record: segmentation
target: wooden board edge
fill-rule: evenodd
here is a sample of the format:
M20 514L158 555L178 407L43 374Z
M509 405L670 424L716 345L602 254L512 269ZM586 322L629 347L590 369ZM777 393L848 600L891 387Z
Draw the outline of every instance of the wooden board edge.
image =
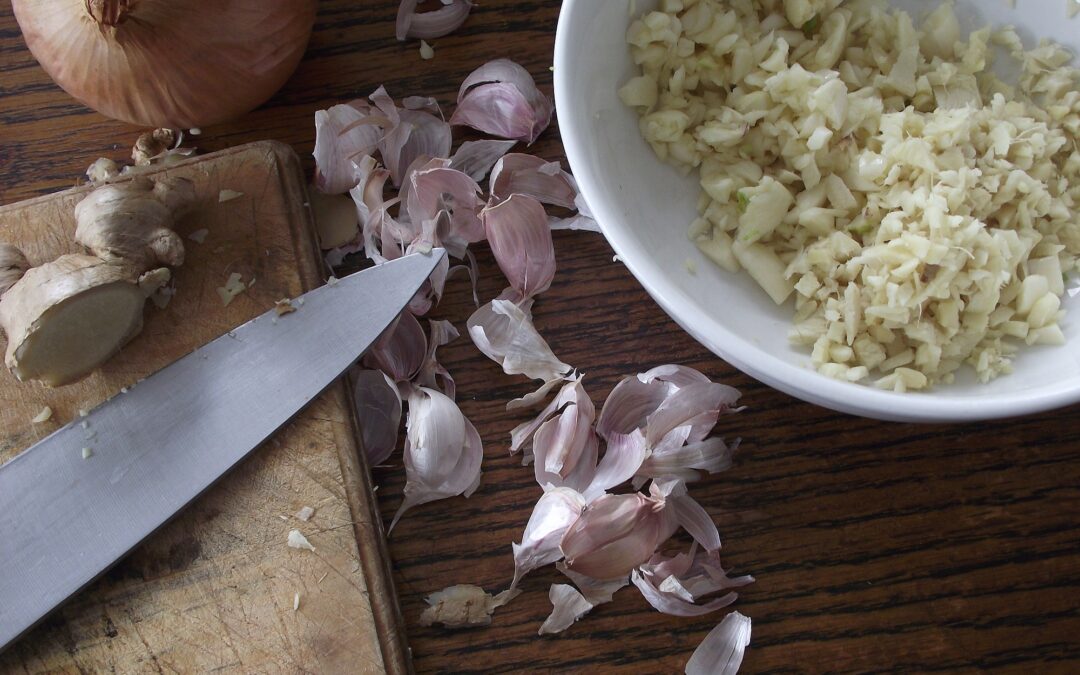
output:
M413 671L403 618L393 582L389 551L378 508L370 471L360 445L359 425L355 413L351 388L345 378L328 390L327 394L346 414L346 422L337 440L338 456L361 565L368 588L374 622L386 672L392 675L411 675ZM268 150L275 153L282 171L282 187L287 199L304 206L301 221L305 227L293 233L298 261L305 263L299 271L304 292L321 284L327 271L317 241L302 168L299 159L290 146L276 141L263 141ZM299 176L299 181L285 181L285 171ZM302 192L296 195L297 185Z

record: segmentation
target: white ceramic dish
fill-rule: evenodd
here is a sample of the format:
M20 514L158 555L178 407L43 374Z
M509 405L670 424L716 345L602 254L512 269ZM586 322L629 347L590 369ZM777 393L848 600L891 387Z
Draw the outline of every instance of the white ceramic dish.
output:
M958 375L956 383L926 392L900 394L829 379L808 368L809 353L789 345L786 337L792 312L790 304L777 308L746 274L732 275L714 266L689 241L685 232L694 215L699 189L696 176L685 177L659 161L641 138L635 113L621 104L616 89L635 72L625 40L632 0L563 0L555 47L555 96L561 135L573 173L605 236L623 262L663 309L699 342L742 371L786 393L835 410L886 420L931 422L989 419L1044 411L1080 401L1080 294L1072 280L1074 296L1064 302L1068 314L1062 325L1068 341L1065 346L1024 348L1016 357L1012 374L978 385L966 366ZM1015 10L1004 0L957 0L957 13L966 29L987 25L1014 24L1030 48L1039 37L1048 37L1080 53L1080 18L1066 19L1065 0L1021 0ZM892 3L909 11L916 20L939 4L929 0L896 0ZM657 6L657 1L638 0L638 12ZM696 262L696 275L687 272L687 259Z

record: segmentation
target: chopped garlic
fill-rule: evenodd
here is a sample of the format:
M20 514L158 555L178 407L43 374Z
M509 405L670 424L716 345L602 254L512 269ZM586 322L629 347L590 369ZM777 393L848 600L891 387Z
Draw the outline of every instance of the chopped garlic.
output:
M293 611L298 611L300 604L300 593L295 591L293 601Z
M224 306L228 306L234 298L249 287L241 281L242 275L238 273L231 273L224 286L217 288L217 292Z
M293 305L291 301L283 298L275 303L276 316L280 316L297 311L297 307Z
M30 421L34 424L40 424L52 419L53 411L50 406L46 406Z
M423 40L421 40L419 49L421 58L424 60L430 60L434 58L435 53L433 47Z
M340 280L336 277L332 276L327 279L326 285L329 286L335 286L339 281Z
M83 447L81 453L82 459L86 460L93 456L93 449L89 447Z
M223 189L219 191L219 197L218 199L219 203L227 202L243 196L243 192L236 191L229 189Z
M315 551L315 548L299 530L293 529L288 534L287 543L289 547L300 549L306 549L311 551Z
M313 508L309 506L304 506L296 512L295 517L300 520L305 522L309 521L315 512Z
M200 244L204 243L210 231L206 228L202 228L192 232L188 235L188 239Z
M1046 41L1028 53L1012 28L962 35L951 2L939 3L917 29L906 13L869 3L805 0L762 3L666 1L632 21L625 37L640 68L619 90L621 99L640 113L640 130L658 157L687 172L698 169L701 194L689 238L714 262L732 273L744 268L778 305L795 295L793 342L810 350L813 366L827 376L906 392L948 382L966 362L982 382L1009 372L1019 341L1051 345L1064 341L1061 276L1080 268L1080 164L1074 142L1080 127L1080 73L1063 48ZM1021 67L1014 87L1001 83L989 68L995 46L1003 47Z
M189 129L188 133L191 135L196 136L201 135L202 132L200 128L196 127L192 127L194 128Z

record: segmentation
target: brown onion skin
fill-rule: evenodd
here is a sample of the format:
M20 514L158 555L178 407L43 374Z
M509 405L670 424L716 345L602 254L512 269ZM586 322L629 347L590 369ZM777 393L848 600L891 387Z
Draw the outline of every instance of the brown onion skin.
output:
M305 50L314 22L317 0L12 0L14 12L30 51L54 81L77 100L106 116L140 126L185 129L207 126L237 118L269 99L294 72Z

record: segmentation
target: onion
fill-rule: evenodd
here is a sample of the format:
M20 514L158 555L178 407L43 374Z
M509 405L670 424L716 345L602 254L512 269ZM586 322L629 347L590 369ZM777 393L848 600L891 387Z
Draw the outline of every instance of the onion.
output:
M52 79L75 99L110 117L141 126L179 128L203 127L237 117L264 102L281 87L300 61L314 22L317 0L67 0L12 0L14 12L30 50Z

